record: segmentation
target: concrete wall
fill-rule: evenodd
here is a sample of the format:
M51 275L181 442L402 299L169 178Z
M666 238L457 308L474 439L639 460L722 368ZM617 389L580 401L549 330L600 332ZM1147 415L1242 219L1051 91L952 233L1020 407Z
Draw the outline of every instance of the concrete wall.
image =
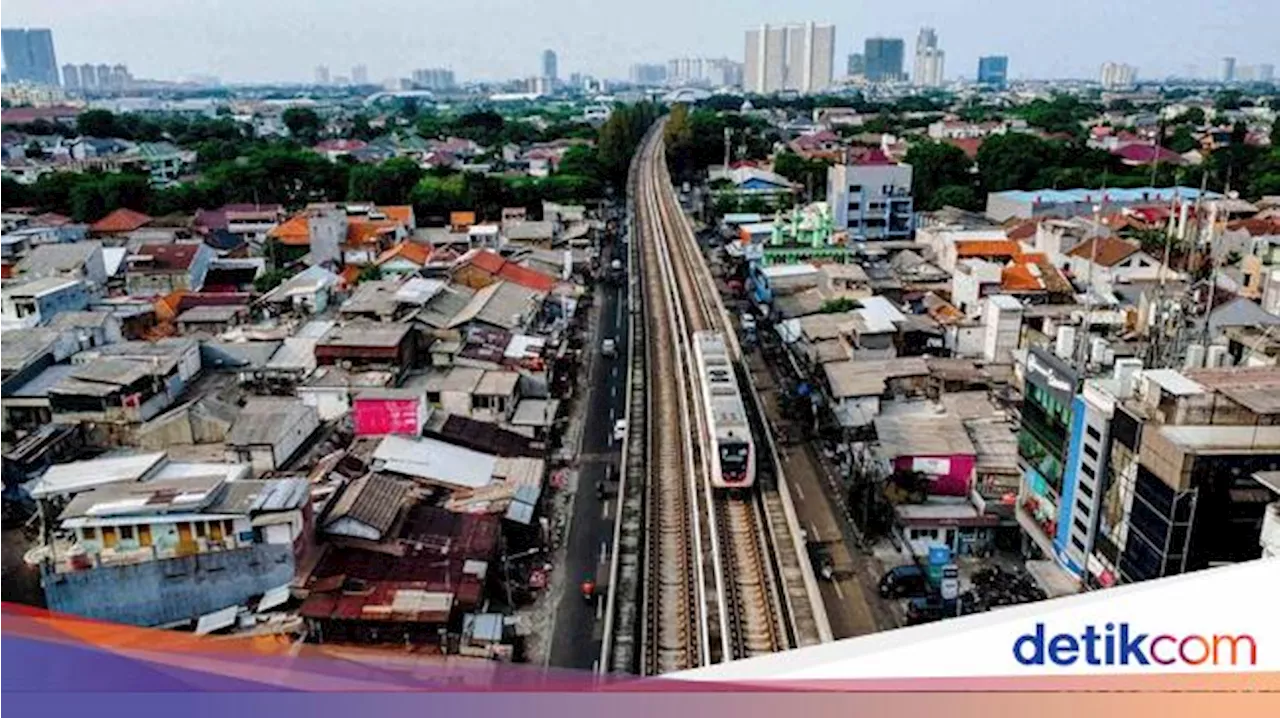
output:
M113 622L144 626L160 625L196 618L200 615L247 601L252 596L288 583L294 575L292 545L257 545L253 547L122 566L99 568L60 574L45 572L42 578L48 609Z

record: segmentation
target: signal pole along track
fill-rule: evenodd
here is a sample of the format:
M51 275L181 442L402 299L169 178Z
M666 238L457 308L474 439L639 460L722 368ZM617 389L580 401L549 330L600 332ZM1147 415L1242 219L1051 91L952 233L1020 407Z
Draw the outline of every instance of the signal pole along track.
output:
M641 277L646 354L644 455L648 458L645 497L645 548L639 672L650 675L769 653L831 639L824 612L794 524L794 513L783 510L776 484L734 491L711 488L710 461L716 448L699 405L699 379L692 348L694 333L708 331L723 334L735 365L740 365L741 354L733 328L669 180L661 120L644 140L634 162L630 188L635 199L636 229L632 248ZM757 412L760 408L753 389L747 389ZM625 670L614 653L614 670ZM626 448L632 455L640 449L633 444Z

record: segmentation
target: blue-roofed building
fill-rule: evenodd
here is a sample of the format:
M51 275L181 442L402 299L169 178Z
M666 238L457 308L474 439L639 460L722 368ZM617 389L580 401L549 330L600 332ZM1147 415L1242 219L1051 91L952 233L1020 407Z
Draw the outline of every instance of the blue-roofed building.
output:
M1142 187L1132 188L1044 190L1013 190L989 193L985 213L994 220L1002 222L1010 218L1027 219L1045 217L1068 217L1093 215L1095 205L1104 205L1104 214L1123 208L1156 205L1168 205L1176 200L1186 202L1196 200L1202 193L1197 187ZM1222 194L1205 191L1205 198L1220 198Z

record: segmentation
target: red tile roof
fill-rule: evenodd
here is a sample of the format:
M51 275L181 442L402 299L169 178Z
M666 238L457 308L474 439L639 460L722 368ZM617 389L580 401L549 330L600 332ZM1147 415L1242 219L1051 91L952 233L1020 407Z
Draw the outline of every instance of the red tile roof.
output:
M962 150L969 159L976 159L979 150L986 138L949 138L942 141L948 144L954 146Z
M1066 253L1071 256L1086 259L1093 259L1097 265L1107 267L1114 266L1140 250L1140 246L1136 243L1130 242L1114 237L1097 237L1088 240ZM1096 258L1094 254L1094 243L1097 243Z
M127 208L118 208L90 225L90 231L97 233L123 233L135 231L153 220L150 216Z
M149 256L151 259L140 271L184 271L189 269L202 244L198 243L170 243L166 244L146 244L138 247L133 257Z
M467 263L501 279L541 292L550 292L559 280L555 277L511 262L490 250L478 250L465 257Z
M1177 153L1166 148L1154 146L1150 144L1137 142L1123 145L1113 150L1112 154L1118 157L1127 164L1136 165L1147 165L1157 163L1180 165L1186 161Z
M1040 220L1028 219L1019 222L1009 227L1006 231L1006 235L1010 240L1021 241L1031 239L1036 235Z

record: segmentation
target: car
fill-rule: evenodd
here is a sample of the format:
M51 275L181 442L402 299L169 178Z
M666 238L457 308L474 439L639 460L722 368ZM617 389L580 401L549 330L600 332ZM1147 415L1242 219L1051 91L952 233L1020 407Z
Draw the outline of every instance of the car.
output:
M607 338L602 341L601 350L602 355L606 357L612 357L616 356L617 350L616 340L612 338Z
M615 423L613 431L613 438L617 441L621 441L625 438L627 431L627 419L618 419Z
M905 565L893 568L884 574L880 580L878 587L880 595L885 598L904 598L925 596L929 590L929 584L926 573L917 565Z

